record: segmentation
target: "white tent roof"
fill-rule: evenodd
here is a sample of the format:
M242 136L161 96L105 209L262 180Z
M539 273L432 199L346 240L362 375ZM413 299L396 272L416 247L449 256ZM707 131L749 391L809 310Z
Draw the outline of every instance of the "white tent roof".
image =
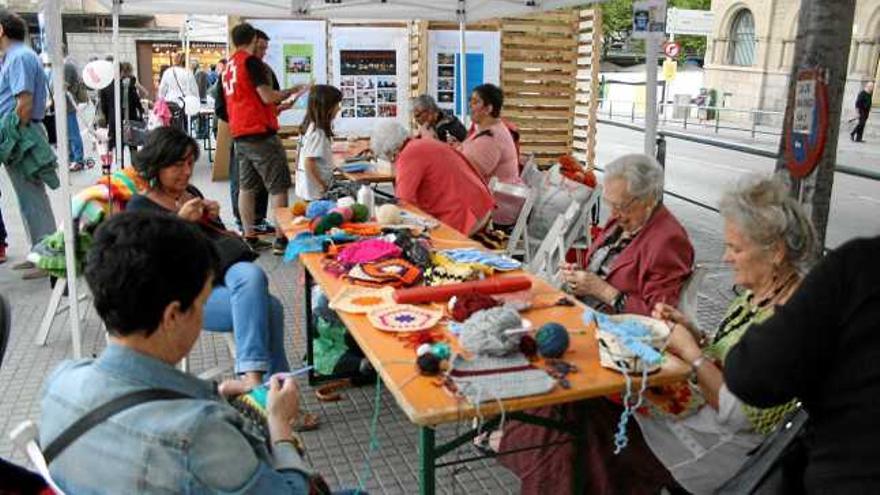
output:
M468 21L520 15L592 3L597 0L380 0L125 0L121 6L121 13L152 15L164 13L230 15L251 17L304 18L410 20L436 20L457 21L459 7L464 6ZM113 0L97 0L110 11Z

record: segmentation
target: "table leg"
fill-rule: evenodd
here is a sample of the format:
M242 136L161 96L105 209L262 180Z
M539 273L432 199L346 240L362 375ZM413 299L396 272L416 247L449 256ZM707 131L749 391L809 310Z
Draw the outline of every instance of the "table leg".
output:
M420 483L420 495L434 495L435 491L435 431L432 427L421 426L419 429L419 448L420 464L419 469Z
M580 424L572 424L572 428L571 433L574 437L573 446L574 447L573 466L573 489L572 493L577 494L585 493L586 480L584 467L586 460L586 443L585 428Z
M304 283L303 287L304 293L304 303L306 354L306 366L314 366L314 353L313 348L314 330L314 322L312 310L312 293L311 288L313 284L313 279L307 268L303 267L304 275ZM308 372L309 384L313 386L316 382L315 381L316 374L313 368Z

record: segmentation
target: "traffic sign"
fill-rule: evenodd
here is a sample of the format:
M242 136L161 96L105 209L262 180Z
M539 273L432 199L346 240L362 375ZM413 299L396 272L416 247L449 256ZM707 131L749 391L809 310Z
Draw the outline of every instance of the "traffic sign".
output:
M665 55L670 58L677 58L681 51L681 45L676 42L666 42L663 46L663 50Z
M797 74L795 90L789 96L788 104L794 110L784 124L784 157L791 176L798 178L804 178L812 173L822 156L826 142L829 123L828 75L826 70L817 67L800 69Z

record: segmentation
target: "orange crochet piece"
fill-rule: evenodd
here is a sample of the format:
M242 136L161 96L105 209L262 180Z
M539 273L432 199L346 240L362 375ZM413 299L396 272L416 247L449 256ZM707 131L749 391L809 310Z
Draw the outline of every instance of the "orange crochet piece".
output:
M375 223L359 223L347 222L338 227L347 233L363 237L376 236L381 234L381 227Z
M591 188L596 188L597 182L594 172L590 169L584 169L576 159L570 155L563 155L557 160L560 164L560 172L567 178L578 183L581 183Z

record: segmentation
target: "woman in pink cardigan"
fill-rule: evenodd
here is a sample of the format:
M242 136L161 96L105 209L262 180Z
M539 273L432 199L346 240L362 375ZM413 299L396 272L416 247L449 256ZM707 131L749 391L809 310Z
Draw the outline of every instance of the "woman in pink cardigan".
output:
M501 89L491 84L484 84L474 88L470 100L471 117L475 126L467 138L461 145L461 151L480 172L484 181L488 183L492 177L496 177L500 182L512 184L524 184L519 175L519 159L513 137L499 115L503 105L503 93ZM512 227L516 222L523 202L519 198L498 194L496 198L497 207L493 215L493 222L497 228Z
M660 202L663 192L663 171L654 159L645 155L633 154L618 158L606 166L604 174L604 201L612 216L587 253L587 271L571 265L563 265L563 274L569 290L588 304L602 311L613 313L633 313L649 316L657 302L677 306L682 286L691 274L695 252L684 228ZM542 408L531 413L584 425L584 437L579 446L585 451L585 463L577 468L585 471L585 494L656 494L664 486L675 493L680 489L670 474L647 447L637 426L630 424L628 428L629 444L618 456L613 454L613 437L622 407L603 397L557 407ZM572 489L574 446L570 443L499 457L502 463L517 474L522 481L522 493L570 493ZM568 436L554 430L511 421L505 429L500 448L501 452L563 440Z

